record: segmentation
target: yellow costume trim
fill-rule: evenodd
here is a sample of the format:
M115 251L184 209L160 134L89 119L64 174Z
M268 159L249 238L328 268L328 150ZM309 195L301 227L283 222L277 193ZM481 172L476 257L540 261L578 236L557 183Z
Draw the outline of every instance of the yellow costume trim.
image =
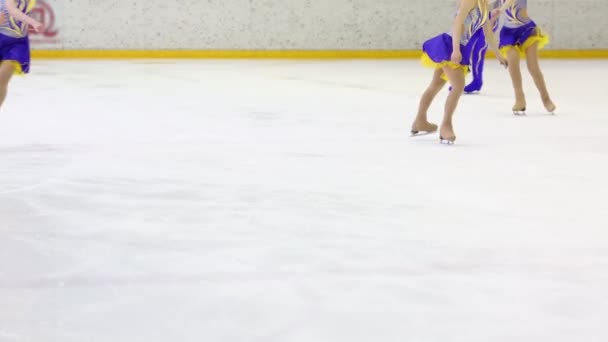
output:
M21 64L18 61L14 60L4 60L1 62L7 62L13 65L14 69L13 75L24 75Z
M35 8L37 1L38 0L33 0L28 3L28 7L26 9L25 13L28 14Z
M439 63L435 62L429 57L427 53L424 53L421 58L421 62L423 66L435 69L441 69L447 66L453 69L461 69L466 77L469 71L469 67L464 65L454 63L451 61L444 61ZM442 80L449 81L444 71L441 76Z
M505 46L500 49L501 54L506 57L507 51L512 48L516 48L519 53L521 59L526 57L526 51L533 45L538 43L537 48L539 50L543 49L550 41L549 36L543 34L541 28L536 28L536 34L531 36L521 45L511 45Z
M537 49L540 50L544 48L550 41L550 39L548 35L543 35L539 31L539 34L530 37L526 40L522 46L522 51L525 51L524 52L529 48L536 43L538 43L538 45Z

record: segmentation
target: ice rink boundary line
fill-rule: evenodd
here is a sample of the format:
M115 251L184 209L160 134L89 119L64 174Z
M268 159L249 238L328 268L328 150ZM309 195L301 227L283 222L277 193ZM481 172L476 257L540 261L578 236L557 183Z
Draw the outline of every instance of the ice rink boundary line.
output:
M32 53L34 58L49 59L415 59L421 57L421 52L417 50L34 50ZM608 59L608 49L604 50L541 50L541 56L545 58L568 59Z

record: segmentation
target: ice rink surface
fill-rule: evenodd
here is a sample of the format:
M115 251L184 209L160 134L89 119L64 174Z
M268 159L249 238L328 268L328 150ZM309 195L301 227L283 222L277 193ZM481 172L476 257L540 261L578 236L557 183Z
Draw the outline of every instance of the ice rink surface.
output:
M441 146L436 135L412 139L408 136L419 98L432 74L414 61L208 61L35 61L31 76L15 79L0 117L0 342L163 342L167 341L260 342L539 342L608 341L608 298L608 122L607 99L608 61L542 61L546 79L558 108L556 117L546 114L529 76L525 77L528 100L528 117L515 117L510 113L513 97L507 72L489 59L482 94L463 97L455 118L456 146ZM440 94L429 116L439 123L447 89Z

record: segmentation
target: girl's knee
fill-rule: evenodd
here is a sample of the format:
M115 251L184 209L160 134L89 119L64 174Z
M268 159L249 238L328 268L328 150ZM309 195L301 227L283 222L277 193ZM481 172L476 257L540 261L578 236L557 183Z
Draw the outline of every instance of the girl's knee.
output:
M435 89L433 90L439 91L443 88L446 82L446 81L442 79L437 79L439 80L434 80L431 85L430 88Z
M540 72L540 67L539 62L537 57L532 55L528 55L526 60L527 68L530 72Z
M3 62L0 67L0 84L8 84L8 83L12 77L15 72L15 67L13 63L7 62Z
M7 88L9 83L11 79L11 75L1 75L0 78L0 87L1 89L5 89Z
M464 92L465 84L464 82L453 82L455 83L451 83L452 92L453 91L458 93L462 93Z

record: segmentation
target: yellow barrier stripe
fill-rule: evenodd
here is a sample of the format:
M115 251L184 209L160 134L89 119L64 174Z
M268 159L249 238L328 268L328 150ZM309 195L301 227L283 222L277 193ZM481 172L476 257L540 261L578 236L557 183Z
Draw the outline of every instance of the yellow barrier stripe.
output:
M49 59L415 59L421 56L421 51L415 50L35 50L31 52L34 58ZM608 50L542 50L540 53L541 57L548 58L575 59L599 59L608 58Z
M608 58L608 50L540 50L540 56L544 58L569 59L604 59Z
M34 58L65 59L154 59L158 58L167 59L227 59L231 58L238 59L347 59L351 58L355 59L376 59L417 58L421 55L420 51L410 51L406 50L402 51L376 51L368 50L364 51L338 50L229 50L38 50L31 53Z

